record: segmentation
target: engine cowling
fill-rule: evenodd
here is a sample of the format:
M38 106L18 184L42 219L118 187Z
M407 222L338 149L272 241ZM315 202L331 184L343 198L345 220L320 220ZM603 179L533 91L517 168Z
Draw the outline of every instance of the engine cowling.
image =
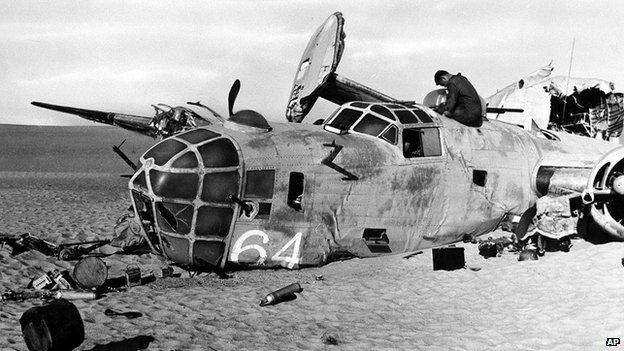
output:
M587 187L582 194L583 203L588 206L591 216L597 225L610 235L620 240L624 240L624 226L622 223L624 220L624 192L622 188L622 183L624 183L624 147L615 149L606 154L596 165L592 170L589 175Z

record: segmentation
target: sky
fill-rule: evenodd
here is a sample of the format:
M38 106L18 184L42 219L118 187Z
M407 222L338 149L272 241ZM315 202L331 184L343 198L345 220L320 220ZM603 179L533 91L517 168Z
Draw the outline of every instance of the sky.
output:
M227 94L233 81L239 78L243 85L234 109L254 109L271 121L285 121L284 112L297 66L311 34L334 12L341 11L345 19L346 43L338 74L400 99L420 101L434 86L433 75L438 68L467 76L482 96L486 97L523 76L553 61L555 68L553 75L568 75L573 39L575 46L571 69L571 76L615 81L616 90L624 90L624 71L621 64L624 53L624 1L456 1L309 1L275 0L204 1L62 0L45 2L0 0L0 124L64 125L93 124L77 117L34 107L29 102L39 101L105 111L152 116L151 104L162 103L175 106L199 100L225 115L227 110ZM306 120L310 122L331 112L336 107L329 102L319 102Z

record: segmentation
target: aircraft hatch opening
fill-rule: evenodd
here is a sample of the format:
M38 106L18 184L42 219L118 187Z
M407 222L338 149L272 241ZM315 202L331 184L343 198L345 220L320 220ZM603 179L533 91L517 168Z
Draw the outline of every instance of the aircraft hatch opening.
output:
M275 170L250 170L246 172L244 189L242 201L250 205L252 210L248 213L242 212L238 215L248 220L260 219L265 220L269 219L272 206L272 199L274 194L275 174Z
M302 205L304 189L304 177L303 173L297 172L290 172L289 185L287 204L289 206L297 211L302 211L303 209Z
M386 233L386 229L365 228L363 234L363 239L369 249L373 253L390 253L392 252L389 246L389 239Z
M478 186L484 187L486 185L487 175L487 171L481 170L473 170L473 183Z

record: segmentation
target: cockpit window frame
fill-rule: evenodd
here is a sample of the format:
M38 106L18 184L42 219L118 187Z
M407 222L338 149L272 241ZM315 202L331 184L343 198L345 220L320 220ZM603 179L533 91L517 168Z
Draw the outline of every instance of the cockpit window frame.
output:
M382 140L386 141L393 145L397 145L399 137L399 129L396 125L392 124L390 124L379 136ZM387 133L394 128L394 141L389 140L385 135Z
M403 147L402 135L404 129L419 128L440 128L442 125L440 118L431 113L428 108L418 104L408 105L410 106L393 103L365 103L351 102L342 105L329 116L322 127L329 132L340 135L347 134L355 134L380 139L398 148L402 155ZM367 115L371 115L388 123L382 132L375 136L370 134L356 131L354 129ZM356 110L363 112L358 119L351 123L348 129L340 129L330 125L345 109ZM395 114L398 110L407 112L415 117L408 123L402 123L400 118ZM382 136L392 128L396 128L396 137L394 142ZM444 155L444 151L441 133L439 135L442 156ZM382 109L393 115L390 117L379 112ZM427 156L422 158L439 157L441 156Z
M404 127L400 132L400 140L399 147L401 151L402 156L407 160L423 160L436 159L441 158L445 156L445 150L441 130L440 126L430 125L424 126L416 126ZM405 134L406 130L412 131L413 130L421 131L427 129L435 129L437 132L437 137L439 154L429 155L415 156L409 157L404 153L406 153L405 146ZM422 137L423 133L420 133L420 147L423 153L425 152L424 145L424 141Z
M363 115L358 121L351 126L350 130L354 131L353 132L372 136L375 137L379 137L387 128L391 123L386 119L380 118L376 115L372 113L368 112ZM375 134L371 133L362 130L356 130L356 128L365 128L367 127L362 125L365 121L365 119L369 119L371 123L367 123L372 126L376 123L381 122L386 124Z

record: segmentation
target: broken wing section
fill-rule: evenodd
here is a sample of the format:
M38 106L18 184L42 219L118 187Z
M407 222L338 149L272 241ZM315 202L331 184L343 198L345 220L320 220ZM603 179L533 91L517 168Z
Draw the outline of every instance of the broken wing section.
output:
M72 107L56 105L39 102L30 102L35 106L51 110L77 115L82 118L97 122L116 126L149 136L154 138L157 134L157 129L151 124L152 118L150 117L122 114L118 113L84 109Z
M382 102L396 102L396 99L344 77L338 76L335 71L340 61L344 48L344 41L345 35L343 30L344 20L340 12L335 12L313 34L303 54L296 73L286 111L286 118L292 122L301 122L309 112L318 98L320 97L337 104L342 104L353 101Z

